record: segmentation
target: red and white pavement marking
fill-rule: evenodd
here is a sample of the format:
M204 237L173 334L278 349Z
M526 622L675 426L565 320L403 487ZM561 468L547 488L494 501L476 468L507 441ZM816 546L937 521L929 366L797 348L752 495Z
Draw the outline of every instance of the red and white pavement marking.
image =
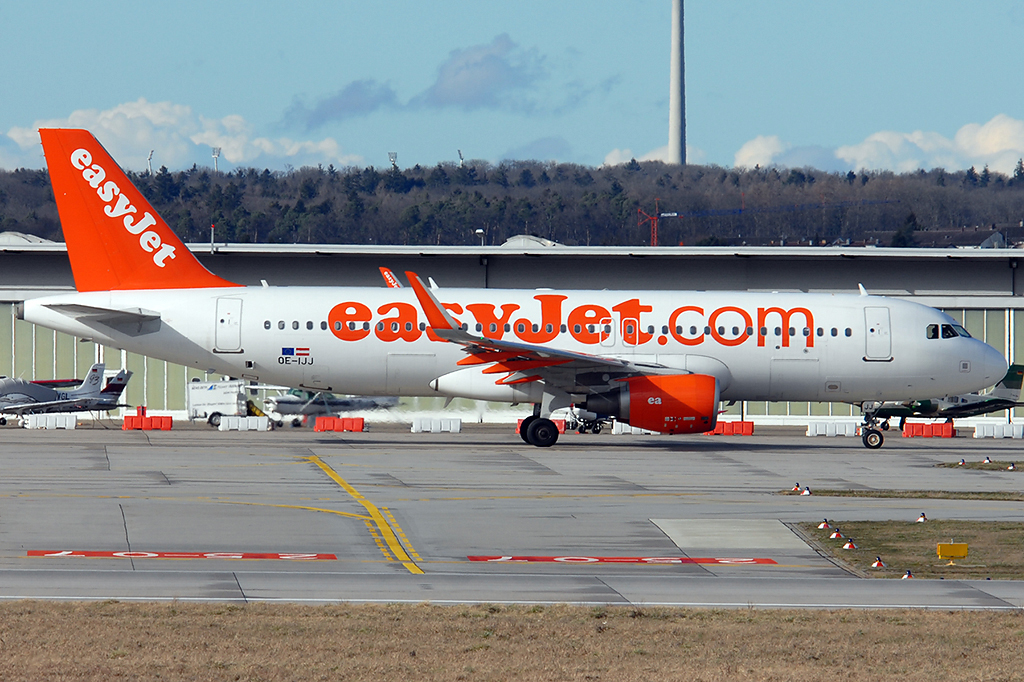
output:
M604 557L568 556L467 556L469 561L504 563L516 562L521 563L547 562L575 564L616 563L649 564L709 564L732 565L776 565L777 561L767 558L732 558L728 557L714 558L668 557Z
M246 560L290 560L311 561L338 560L335 554L305 553L263 553L241 552L164 552L132 551L90 551L68 550L59 551L53 550L28 550L26 556L32 557L104 558L147 559L223 559Z

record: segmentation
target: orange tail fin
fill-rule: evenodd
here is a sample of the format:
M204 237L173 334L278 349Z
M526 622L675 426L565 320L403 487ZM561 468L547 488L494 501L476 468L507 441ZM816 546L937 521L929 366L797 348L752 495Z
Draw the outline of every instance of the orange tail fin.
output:
M68 129L40 129L40 133L77 291L92 291L226 287L240 286L216 276L204 268L171 230L93 135L86 130Z

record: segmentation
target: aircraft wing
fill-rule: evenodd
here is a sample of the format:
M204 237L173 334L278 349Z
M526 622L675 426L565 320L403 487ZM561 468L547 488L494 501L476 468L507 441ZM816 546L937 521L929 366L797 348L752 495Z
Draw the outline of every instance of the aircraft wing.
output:
M99 410L104 411L114 409L122 406L104 403L95 399L84 398L70 399L23 403L11 405L0 405L0 413L20 415L37 413L94 411Z
M1001 399L990 400L968 404L954 406L940 410L936 416L943 418L955 418L972 417L1013 408L1024 405L1024 403Z
M592 385L607 385L609 378L656 374L685 374L689 371L650 363L638 363L618 358L593 355L538 345L496 339L470 333L466 328L455 321L415 273L405 272L434 334L442 340L462 345L468 356L457 363L462 366L491 364L483 370L485 374L496 374L496 384L511 385L541 380L570 393L586 393L592 391ZM587 373L595 374L593 384L587 380Z
M121 309L109 308L79 304L64 304L57 303L45 305L50 309L87 324L92 323L106 326L131 336L137 336L154 332L159 330L160 322L160 313L142 308Z
M32 380L31 383L52 389L74 387L80 386L84 379L73 378L75 379L64 379L42 380Z

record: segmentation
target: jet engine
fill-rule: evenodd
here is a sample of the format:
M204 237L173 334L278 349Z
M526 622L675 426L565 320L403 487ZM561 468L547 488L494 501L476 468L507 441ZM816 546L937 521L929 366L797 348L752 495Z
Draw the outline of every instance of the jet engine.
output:
M712 430L716 425L719 400L719 384L715 377L702 374L686 374L682 375L648 375L622 379L623 386L605 393L588 396L585 402L576 404L583 409L604 417L611 417L636 427L669 434L700 433Z

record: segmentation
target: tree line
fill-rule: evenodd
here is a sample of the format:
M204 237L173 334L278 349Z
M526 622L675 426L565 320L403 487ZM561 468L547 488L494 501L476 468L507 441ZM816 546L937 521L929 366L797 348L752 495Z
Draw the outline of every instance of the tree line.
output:
M128 172L133 182L184 241L208 242L212 223L217 241L244 243L322 243L438 245L478 244L481 229L488 244L499 244L513 235L531 234L569 245L641 246L651 243L651 216L658 215L659 245L732 245L868 243L902 246L936 246L980 242L984 232L999 228L1012 240L1024 241L1024 161L1008 176L985 168L954 171L938 169L897 174L887 171L836 173L811 169L756 168L740 169L696 165L678 166L634 160L611 168L530 161L444 163L409 168L307 167L285 171L247 168L222 173L195 166L185 171ZM0 231L18 231L58 241L63 239L46 170L19 169L0 172Z

